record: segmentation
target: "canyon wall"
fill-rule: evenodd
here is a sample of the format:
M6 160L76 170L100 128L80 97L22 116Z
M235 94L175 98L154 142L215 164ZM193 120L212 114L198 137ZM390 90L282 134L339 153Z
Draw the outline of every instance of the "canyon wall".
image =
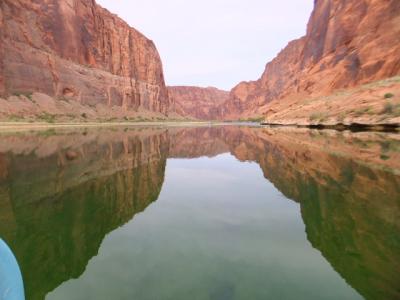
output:
M169 102L168 92L165 85L161 61L154 43L122 20L96 4L94 0L1 0L0 7L0 96L7 96L24 93L39 92L65 100L72 100L87 106L103 105L121 107L125 110L136 110L143 109L164 114L168 114Z
M286 102L290 104L276 109L285 110L290 105L300 106L306 98L331 94L334 90L350 88L362 84L394 76L400 74L400 2L396 0L316 0L314 9L308 24L306 36L291 42L278 55L274 60L267 64L264 72L259 80L241 83L232 89L229 100L219 107L220 118L237 119L244 116L267 115L276 112L270 102Z
M177 113L183 116L198 119L209 120L217 118L218 114L217 106L218 106L225 102L228 98L229 92L217 89L218 88L210 87L205 88L190 86L172 86L168 87L169 95Z

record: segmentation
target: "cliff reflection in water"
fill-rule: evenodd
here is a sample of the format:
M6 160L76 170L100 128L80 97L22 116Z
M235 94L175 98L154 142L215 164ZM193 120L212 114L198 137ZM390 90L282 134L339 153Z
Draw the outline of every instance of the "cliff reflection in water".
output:
M96 256L105 236L127 222L157 199L162 187L167 158L192 158L229 152L242 161L253 161L259 164L267 178L287 197L300 203L308 239L322 254L342 277L366 299L398 299L400 294L400 137L395 134L371 133L347 133L291 129L271 129L227 126L207 128L145 128L139 129L62 132L50 132L31 134L5 134L0 139L0 235L13 249L22 269L28 299L41 299L65 281L80 277L92 257Z
M129 134L123 132L83 133L66 134L46 136L23 136L3 137L2 142L0 200L0 233L14 251L21 267L25 283L27 299L44 299L45 295L63 282L72 278L78 278L84 271L89 260L96 255L105 235L130 220L137 213L142 211L158 197L163 181L167 149L163 149L167 137L165 131L151 132Z

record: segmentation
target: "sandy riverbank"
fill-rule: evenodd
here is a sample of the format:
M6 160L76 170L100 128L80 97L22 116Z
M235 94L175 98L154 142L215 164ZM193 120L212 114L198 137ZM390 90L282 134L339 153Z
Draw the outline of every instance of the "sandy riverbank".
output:
M243 125L246 123L220 122L192 121L160 121L152 122L97 122L75 123L47 123L35 122L31 123L25 122L0 122L0 132L15 131L45 130L50 129L62 129L85 128L98 128L121 127L141 127L145 126L148 127L152 126L157 127L163 126L164 127L190 127L211 126L234 125Z

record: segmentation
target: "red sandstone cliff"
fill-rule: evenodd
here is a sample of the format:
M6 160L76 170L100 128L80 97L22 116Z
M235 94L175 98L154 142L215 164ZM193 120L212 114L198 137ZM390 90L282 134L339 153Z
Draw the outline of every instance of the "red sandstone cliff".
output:
M203 88L190 86L173 86L168 88L172 103L174 103L175 111L180 115L193 118L208 120L217 118L218 113L216 108L228 99L229 92L212 87Z
M168 92L165 86L161 60L153 42L131 27L122 20L96 4L94 0L1 0L0 5L0 95L7 96L17 93L38 92L44 93L53 97L77 101L81 104L91 106L100 105L120 107L124 110L135 110L142 109L167 114L169 106Z
M267 64L264 73L259 80L251 82L242 82L231 91L229 100L220 107L220 115L224 118L236 118L246 116L262 115L273 116L278 110L285 111L291 106L300 108L306 98L315 97L331 94L334 90L352 88L358 85L394 76L400 74L400 0L316 0L314 10L309 21L306 37L290 42L286 48L282 50L274 60ZM345 99L339 106L347 106L351 99ZM285 118L282 112L280 119ZM320 108L328 110L332 108Z

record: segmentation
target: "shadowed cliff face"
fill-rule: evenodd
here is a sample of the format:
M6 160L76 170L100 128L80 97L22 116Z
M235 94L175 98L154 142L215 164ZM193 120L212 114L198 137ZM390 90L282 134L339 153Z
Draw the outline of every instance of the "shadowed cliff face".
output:
M308 239L342 277L366 299L395 299L399 298L400 242L399 238L400 226L400 140L397 134L355 133L290 129L271 129L227 126L226 127L117 130L62 132L43 132L39 134L3 134L0 146L0 235L12 247L21 266L29 299L43 299L46 294L68 279L80 277L90 259L96 255L105 235L127 222L157 199L163 183L167 158L192 158L216 155L229 152L241 161L253 161L259 164L266 178L271 182L287 197L299 203Z
M0 95L8 95L18 92L41 92L52 96L77 101L85 105L96 105L117 106L132 110L145 109L166 114L169 106L168 93L165 86L161 61L153 42L148 39L116 16L99 6L92 0L73 0L69 1L41 0L29 1L23 0L11 1L5 0L0 2L0 37L1 41L0 52Z

